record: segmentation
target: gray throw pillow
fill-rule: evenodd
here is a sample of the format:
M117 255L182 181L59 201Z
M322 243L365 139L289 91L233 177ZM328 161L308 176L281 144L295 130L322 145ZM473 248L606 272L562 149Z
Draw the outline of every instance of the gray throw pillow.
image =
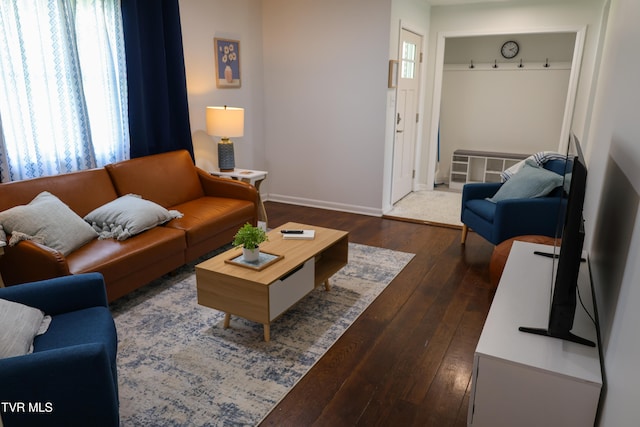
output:
M36 336L46 332L51 319L50 316L46 316L41 310L8 300L0 299L0 359L28 354L33 351L33 341Z
M98 232L101 239L114 238L121 241L175 218L183 217L181 213L174 210L170 211L159 205L148 200L142 199L139 195L128 194L112 201L98 208L86 215L84 219Z
M0 213L0 223L7 234L15 234L10 241L9 245L14 245L21 240L35 240L51 248L59 251L65 256L97 237L97 233L80 217L54 195L46 191L39 194L27 205L16 206Z
M521 169L500 187L497 193L491 198L487 198L488 201L495 203L502 200L521 198L532 198L545 196L555 188L562 185L563 181L563 176L538 166L533 160L527 160Z

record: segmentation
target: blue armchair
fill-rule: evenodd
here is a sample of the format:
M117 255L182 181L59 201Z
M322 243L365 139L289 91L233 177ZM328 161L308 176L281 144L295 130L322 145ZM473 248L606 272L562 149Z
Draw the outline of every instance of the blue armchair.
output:
M526 235L556 236L560 210L563 199L563 191L562 187L554 189L548 196L533 198L525 198L502 200L496 203L491 202L485 199L495 195L503 183L470 183L463 186L461 213L461 220L463 224L461 243L465 243L469 228L490 242L495 245L515 236ZM565 165L565 160L549 160L543 167L563 176Z
M103 277L97 273L89 273L0 288L0 298L38 308L53 318L47 332L34 338L34 353L0 359L0 416L5 427L45 425L58 426L119 426L119 414L116 364L117 338L115 325L108 306Z

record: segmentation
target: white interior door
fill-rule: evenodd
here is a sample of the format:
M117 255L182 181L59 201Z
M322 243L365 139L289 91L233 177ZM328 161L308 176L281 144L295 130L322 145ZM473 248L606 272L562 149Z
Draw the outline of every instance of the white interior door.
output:
M416 139L417 131L420 71L422 46L422 37L402 28L401 34L396 105L396 121L393 157L391 203L393 204L412 191L413 187Z

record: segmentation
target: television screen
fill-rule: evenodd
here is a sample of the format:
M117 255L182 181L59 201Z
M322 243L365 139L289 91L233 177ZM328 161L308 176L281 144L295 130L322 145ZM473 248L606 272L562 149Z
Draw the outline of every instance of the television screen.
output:
M587 170L585 160L577 137L571 134L567 151L563 186L565 190L558 217L556 243L556 249L559 243L559 252L553 255L557 258L550 307L548 325L546 329L526 327L519 327L520 331L562 339L590 346L596 346L593 342L577 336L570 332L573 327L577 297L577 284L580 266L582 261L582 251L584 240L584 222L582 213L586 189Z

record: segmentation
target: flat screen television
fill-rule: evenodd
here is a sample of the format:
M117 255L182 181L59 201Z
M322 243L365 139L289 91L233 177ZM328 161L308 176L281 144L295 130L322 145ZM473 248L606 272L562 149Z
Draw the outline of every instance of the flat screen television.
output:
M547 328L519 327L520 331L557 338L593 347L596 343L575 335L571 332L575 315L578 289L577 284L580 266L583 261L582 254L584 239L584 221L582 213L586 189L587 171L585 160L577 137L572 134L569 139L564 175L564 200L560 203L556 236L556 249L559 241L559 252L548 254L536 252L540 255L551 256L555 259L557 266L552 288L548 324Z

